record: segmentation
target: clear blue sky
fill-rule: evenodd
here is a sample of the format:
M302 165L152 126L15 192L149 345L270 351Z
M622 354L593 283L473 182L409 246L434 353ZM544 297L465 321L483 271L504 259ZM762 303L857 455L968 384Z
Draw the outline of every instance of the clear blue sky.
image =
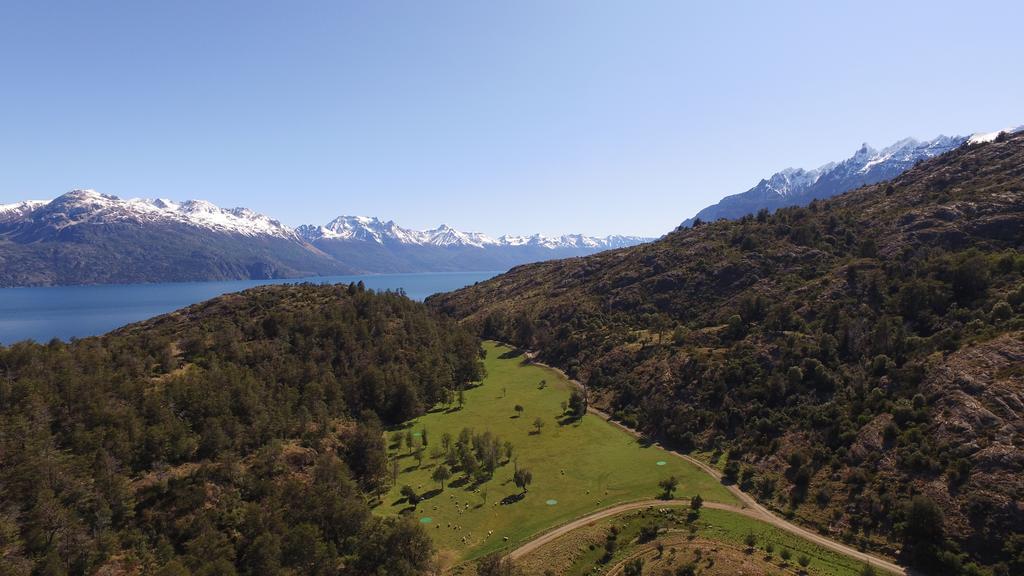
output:
M55 196L73 187L88 187L124 197L204 198L225 206L243 205L276 216L287 224L322 223L339 214L379 215L413 228L441 224L490 233L566 232L661 234L720 197L748 189L762 177L787 166L811 167L850 155L864 140L879 148L903 137L988 131L1024 123L1022 2L713 2L477 1L94 1L9 0L0 5L0 202Z

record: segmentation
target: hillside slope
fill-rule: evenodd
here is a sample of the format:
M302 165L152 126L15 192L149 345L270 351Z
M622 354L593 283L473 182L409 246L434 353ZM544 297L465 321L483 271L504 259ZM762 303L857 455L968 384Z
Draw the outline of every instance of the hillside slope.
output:
M411 520L381 519L369 510L375 495L390 487L382 425L420 415L444 393L481 377L478 340L454 324L399 294L366 292L361 286L292 285L263 287L228 295L98 337L66 343L0 345L0 574L15 576L42 574L171 575L200 574L363 576L370 574L409 576L428 573L433 547L427 533Z
M578 259L527 265L467 289L430 298L427 302L489 336L537 349L543 358L588 384L593 403L685 449L704 451L726 462L727 474L766 503L835 536L893 551L935 573L958 573L967 559L1013 571L1024 569L1024 453L1020 446L1024 429L1024 179L1024 133L961 148L922 163L889 182L865 187L825 201L679 231L653 243Z

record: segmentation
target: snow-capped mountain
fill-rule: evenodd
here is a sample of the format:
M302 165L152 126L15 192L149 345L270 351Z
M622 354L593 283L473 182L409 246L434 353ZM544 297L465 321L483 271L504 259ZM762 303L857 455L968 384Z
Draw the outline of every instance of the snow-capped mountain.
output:
M0 223L23 218L28 214L40 207L49 203L49 200L31 200L8 204L0 204Z
M121 199L115 196L102 194L91 189L75 189L51 201L30 201L17 204L0 206L0 222L8 222L17 219L39 226L44 226L56 232L72 226L107 224L171 224L191 226L215 232L248 236L267 236L295 240L296 236L292 230L273 219L245 208L224 209L204 200L189 200L180 202L164 199Z
M967 140L968 144L978 144L990 142L996 139L1001 133L1006 132L1012 134L1019 132L1024 131L1024 125L1023 125L1003 130L985 133L976 133L970 136Z
M574 234L558 236L548 236L540 234L535 234L530 236L515 236L505 235L498 238L498 244L505 246L535 246L548 249L585 249L604 250L631 246L653 240L654 239L636 236L612 235L601 237L588 236L579 234Z
M352 269L300 239L291 229L271 218L244 208L223 209L202 200L178 202L169 200L123 199L89 190L73 190L50 201L30 201L0 206L0 286L185 281L290 277L353 273Z
M467 246L482 247L495 244L495 240L481 233L464 233L444 224L435 229L420 231L400 227L392 221L384 221L376 217L354 216L341 216L323 226L304 225L297 229L299 235L309 241L321 240L362 241L374 242L379 244L392 243L438 246Z
M298 236L322 251L360 270L379 272L499 271L530 262L592 254L602 250L635 245L650 239L627 236L609 236L602 238L579 235L548 236L537 234L526 236L503 235L495 238L482 233L461 231L447 225L427 230L417 230L401 227L394 222L366 216L341 216L322 226L306 225L295 229Z
M605 249L633 245L646 239L624 236L596 238L580 235L549 237L541 235L492 238L482 233L460 231L446 225L429 230L410 230L377 218L342 216L322 226L302 226L294 230L272 218L245 208L224 209L204 200L124 199L86 189L75 189L50 201L28 201L0 205L0 286L100 283L151 282L291 277L363 273L461 271L499 271L527 262L590 254Z
M967 143L978 143L993 140L1000 132L969 136L942 136L923 142L908 137L880 150L876 150L865 143L850 157L838 163L829 163L815 169L787 168L763 180L745 192L725 197L719 202L702 210L682 223L682 227L690 227L697 218L706 222L722 218L733 219L765 209L774 210L785 206L804 205L815 199L827 198L858 187L890 179L902 173L921 161L941 154ZM1024 127L1008 130L1013 133Z
M516 247L529 246L550 249L605 249L629 246L644 242L651 239L631 236L621 236L593 237L577 234L557 236L547 236L540 234L525 236L502 235L496 239L479 232L463 232L444 224L436 228L427 230L416 230L400 227L393 221L384 221L376 217L356 216L341 216L322 226L303 225L296 229L298 235L309 242L328 241L353 241L370 242L382 245L393 244L444 247L472 247L484 249L491 247Z

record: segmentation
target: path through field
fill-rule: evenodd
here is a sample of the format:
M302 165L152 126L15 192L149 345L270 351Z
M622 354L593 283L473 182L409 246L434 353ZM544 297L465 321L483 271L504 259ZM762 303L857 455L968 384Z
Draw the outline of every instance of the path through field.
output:
M766 523L801 537L822 547L856 559L899 575L913 574L905 568L883 557L861 551L808 530L777 516L735 485L726 486L743 503L742 507L706 502L704 507L735 512ZM511 558L518 558L557 538L591 522L627 511L666 504L665 500L650 500L646 501L623 504L602 510L576 520L547 532L522 545L511 553ZM716 479L721 479L721 472L699 460L688 455L677 452L666 447L661 447L671 454L693 464ZM588 412L609 422L637 438L644 437L641 433L611 419L610 415L593 407L588 407ZM561 369L533 360L533 354L529 353L532 362L545 366L559 373L568 380L582 389L583 385L579 382L568 377Z

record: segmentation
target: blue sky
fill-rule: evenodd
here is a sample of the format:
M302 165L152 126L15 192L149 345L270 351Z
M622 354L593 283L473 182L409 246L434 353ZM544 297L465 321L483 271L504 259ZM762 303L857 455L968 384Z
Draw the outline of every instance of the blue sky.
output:
M812 167L850 155L864 140L879 148L903 137L988 131L1024 123L1024 48L1019 39L1024 2L796 2L524 1L520 2L326 1L11 1L0 3L0 202L51 197L78 186L126 197L204 198L225 206L243 205L276 216L287 224L322 223L339 214L377 215L419 229L443 223L489 233L622 233L659 235L724 195L746 190L762 177L787 166Z

